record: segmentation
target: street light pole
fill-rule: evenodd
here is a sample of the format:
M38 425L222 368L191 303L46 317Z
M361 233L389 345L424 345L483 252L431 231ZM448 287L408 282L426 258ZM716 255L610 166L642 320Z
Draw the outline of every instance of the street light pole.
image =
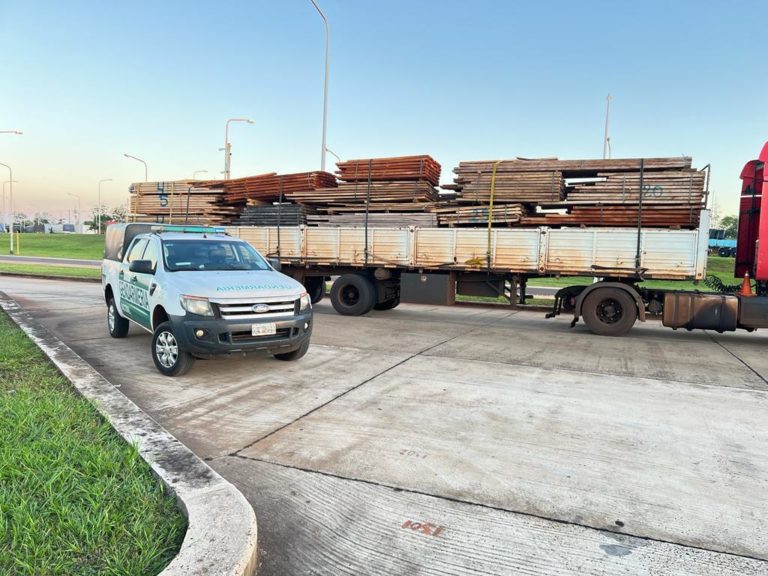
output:
M79 230L79 233L82 233L82 226L81 224L82 220L81 209L80 196L76 194L72 193L66 193L69 195L73 197L77 198L77 222Z
M610 139L608 134L609 126L609 121L610 103L612 98L610 94L608 94L606 100L606 105L605 128L604 137L603 160L610 156L609 152L610 144Z
M18 135L22 135L24 133L20 130L0 130L0 133L9 133Z
M11 181L4 181L3 183L2 192L3 196L2 200L3 222L3 223L7 225L9 220L7 210L6 212L5 193L5 185L9 183ZM13 183L17 183L19 182L14 180Z
M310 0L320 15L324 22L326 33L325 65L324 80L324 92L323 115L322 137L321 158L321 171L325 171L326 161L326 145L327 123L328 95L329 54L330 46L330 29L327 17L323 12L315 0Z
M233 118L227 120L225 127L225 139L224 152L225 156L224 179L229 181L230 177L231 157L231 147L228 138L228 134L229 124L232 122L245 122L249 124L254 124L253 119L243 118Z
M193 172L193 176L192 179L195 180L198 173L206 173L209 171L205 170L197 170Z
M148 172L147 163L143 160L137 157L124 153L124 157L130 158L136 160L140 162L144 165L145 177L145 182L148 182Z
M330 148L326 147L325 150L337 159L338 162L342 162L341 158L332 150Z
M13 230L14 226L13 203L13 186L14 178L13 180L12 168L8 165L0 162L0 166L4 166L8 169L10 174L9 181L10 185L9 190L9 204L11 217L10 220L11 225L10 230L10 254L14 254L14 237Z
M101 197L101 184L104 182L111 182L113 179L101 179L98 184L98 198L97 215L98 221L97 226L98 234L101 234L102 208Z

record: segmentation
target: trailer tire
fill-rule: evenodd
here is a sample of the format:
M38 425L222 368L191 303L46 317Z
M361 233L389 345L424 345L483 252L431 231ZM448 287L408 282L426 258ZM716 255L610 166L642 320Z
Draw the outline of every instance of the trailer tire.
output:
M110 335L114 338L123 338L128 334L129 328L129 321L120 315L118 311L113 297L110 297L108 301L107 320L108 328Z
M371 281L366 277L360 274L350 273L341 276L333 283L330 296L333 307L339 314L351 316L357 316L367 314L373 308L376 303L376 291Z
M625 290L610 287L597 289L587 295L582 305L581 314L588 328L595 334L609 336L620 336L629 332L637 318L637 306L632 296Z
M400 303L400 298L398 297L392 299L381 302L374 305L373 309L381 311L390 310L396 308Z

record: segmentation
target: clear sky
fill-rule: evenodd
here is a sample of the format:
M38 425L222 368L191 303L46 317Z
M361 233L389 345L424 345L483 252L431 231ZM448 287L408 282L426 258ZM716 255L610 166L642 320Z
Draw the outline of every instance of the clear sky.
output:
M601 157L606 94L613 94L610 132L614 157L692 155L696 167L712 164L713 186L722 213L736 213L742 164L756 157L768 136L768 79L765 61L764 1L532 1L318 0L332 23L328 146L343 158L429 153L443 165L443 183L460 160L545 156L568 158ZM103 201L110 206L126 202L129 182L143 180L142 164L123 157L124 151L147 160L150 180L188 179L196 169L220 178L225 120L242 115L255 119L255 125L232 124L232 176L319 169L321 139L324 27L310 0L204 2L196 0L83 1L0 0L0 129L22 128L23 136L0 134L0 161L14 167L16 206L26 212L64 213L76 203L68 192L82 196L83 210L96 203L98 179L113 178L103 185Z

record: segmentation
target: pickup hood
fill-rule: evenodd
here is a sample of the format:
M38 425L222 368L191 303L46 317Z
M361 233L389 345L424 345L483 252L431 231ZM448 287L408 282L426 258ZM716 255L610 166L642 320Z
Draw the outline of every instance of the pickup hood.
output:
M181 271L170 273L174 287L181 294L206 297L212 300L243 298L261 298L265 297L284 298L297 298L306 291L303 285L286 275L273 271Z

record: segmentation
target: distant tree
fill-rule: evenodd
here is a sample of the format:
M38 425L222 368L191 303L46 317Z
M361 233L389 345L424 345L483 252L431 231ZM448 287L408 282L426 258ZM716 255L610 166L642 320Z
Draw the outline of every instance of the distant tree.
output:
M127 211L125 206L115 206L111 211L112 219L116 222L126 222L127 216Z
M97 208L92 209L90 220L85 221L84 224L88 230L97 231L99 228L98 224L101 219L101 231L103 232L108 224L111 222L124 222L126 218L125 208L120 207L116 207L111 210L108 210L103 206L100 216Z
M730 239L737 239L738 223L738 218L735 216L724 216L719 222L718 227L724 229L725 233L725 238Z

